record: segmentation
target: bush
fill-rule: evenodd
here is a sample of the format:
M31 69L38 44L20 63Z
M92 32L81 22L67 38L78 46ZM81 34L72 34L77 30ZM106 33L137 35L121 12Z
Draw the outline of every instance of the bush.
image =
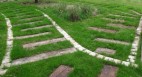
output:
M92 8L89 6L84 6L84 4L81 8L83 15L86 15L87 16L92 14Z
M66 11L65 6L66 8L66 4L58 4L60 5L56 6L57 9L60 14L64 13Z
M72 8L68 8L67 11L67 17L69 20L75 22L73 21L77 21L81 19L81 15L80 17L81 13L81 10L77 7L70 7Z
M90 6L80 5L73 5L59 4L60 5L56 6L56 10L57 9L60 16L62 16L67 19L73 22L78 21L84 19L85 19L90 16L92 15L93 11L91 7Z

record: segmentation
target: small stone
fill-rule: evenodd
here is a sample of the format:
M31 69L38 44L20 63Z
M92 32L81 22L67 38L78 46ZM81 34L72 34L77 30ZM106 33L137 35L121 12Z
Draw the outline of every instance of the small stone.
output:
M90 52L89 55L95 56L98 55L94 52Z
M136 61L134 59L130 59L130 62L133 63Z
M104 57L104 56L99 54L98 53L97 58L103 59Z
M135 52L131 52L132 55L137 55L137 53Z
M121 61L116 59L114 59L114 62L117 64L121 63Z
M130 55L129 58L131 59L135 59L135 56Z
M129 66L131 64L128 62L122 61L122 64L126 65L124 66Z

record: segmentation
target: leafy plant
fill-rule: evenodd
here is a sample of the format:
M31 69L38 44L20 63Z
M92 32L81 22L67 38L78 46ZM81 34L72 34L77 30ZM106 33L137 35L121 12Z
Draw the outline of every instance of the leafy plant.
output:
M80 17L81 13L81 9L76 7L71 7L73 8L69 8L67 11L67 16L69 20L75 22L73 21L77 21L81 19L81 15Z
M93 12L91 11L93 11L91 7L90 6L80 5L73 5L59 4L56 8L58 11L60 15L61 16L62 16L73 22L81 20L86 18L92 15Z

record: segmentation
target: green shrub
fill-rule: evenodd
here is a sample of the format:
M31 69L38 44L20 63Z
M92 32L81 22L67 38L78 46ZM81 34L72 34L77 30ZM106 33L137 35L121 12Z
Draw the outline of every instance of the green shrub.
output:
M85 5L81 6L82 14L87 16L92 14L92 10L91 6L87 6L89 5L85 6L83 6Z
M70 7L72 8L68 8L67 11L67 17L69 20L75 22L73 21L77 21L81 19L81 15L80 17L81 13L81 12L79 8L77 7Z
M56 6L57 12L58 10L59 15L67 19L68 20L73 22L78 21L84 19L85 19L90 16L92 15L93 11L91 7L92 6L78 5L73 5L59 4L60 5Z
M65 10L66 4L60 4L56 7L57 9L60 14L64 13L66 9Z

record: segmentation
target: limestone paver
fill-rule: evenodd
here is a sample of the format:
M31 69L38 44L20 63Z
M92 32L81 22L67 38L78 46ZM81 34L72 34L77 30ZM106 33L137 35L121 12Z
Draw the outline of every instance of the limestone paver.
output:
M34 48L34 47L48 44L55 43L67 40L64 38L57 38L55 39L54 39L42 41L31 43L25 44L24 43L23 48L31 49L29 48Z
M48 77L68 77L68 75L72 70L73 72L73 68L69 67L70 66L61 65Z
M125 21L120 19L116 19L106 18L101 18L108 21L115 22L124 23Z
M131 10L131 12L135 13L137 15L142 16L142 14L134 10Z
M108 26L115 27L122 28L135 29L135 27L130 26L126 26L122 24L113 23L109 23L109 24L106 25Z
M110 54L111 55L115 54L116 51L112 49L104 48L97 48L95 52L100 53Z
M138 17L138 15L133 14L125 12L123 12L121 11L120 13L131 16L136 17Z
M48 52L47 52L36 55L32 56L19 59L15 60L12 62L12 66L19 65L23 64L37 61L49 58L62 55L65 54L67 54L75 52L77 50L74 48L69 48L65 49L56 51Z
M52 25L46 25L42 26L36 27L23 29L20 31L25 31L38 29L47 28L52 27Z
M31 22L25 23L21 23L23 24L20 23L12 26L17 26L24 25L33 24L42 22L44 21L40 20L38 21Z
M130 43L122 41L110 39L100 38L96 38L95 41L105 42L109 43L113 43L125 45L130 45Z
M101 75L100 73L99 77L116 77L116 72L117 74L118 68L117 67L108 65L107 66L106 64L102 70Z
M94 27L89 27L89 29L101 32L112 33L116 33L118 31L114 30L107 29Z
M7 29L8 33L7 31L7 44L6 53L2 61L0 68L0 74L4 75L3 74L8 70L6 69L2 69L5 67L10 67L11 63L10 64L11 59L10 56L13 46L13 34L11 22L9 18L8 18L3 14L2 14L5 18L8 31Z
M129 61L133 63L135 62L135 59L137 54L136 54L138 50L139 46L140 38L141 38L142 28L142 17L141 17L139 25L136 31L136 33L135 38L132 44L131 52L128 58L129 58ZM132 57L133 57L133 58L132 59Z
M31 35L21 36L14 37L14 39L22 39L34 37L46 35L51 34L50 32L43 32L45 33L40 33Z
M134 18L136 17L124 16L116 14L109 14L109 16L119 17L126 18Z

